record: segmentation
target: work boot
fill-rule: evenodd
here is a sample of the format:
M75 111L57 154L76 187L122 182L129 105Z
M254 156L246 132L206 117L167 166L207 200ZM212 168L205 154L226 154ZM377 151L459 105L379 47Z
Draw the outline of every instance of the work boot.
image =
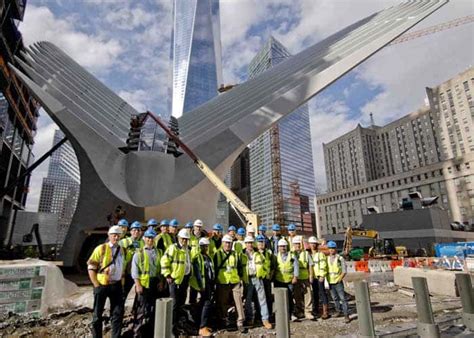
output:
M238 325L238 329L239 333L244 334L246 334L248 331L249 330L242 325Z
M328 309L328 304L323 304L322 307L323 313L321 317L321 319L325 320L329 318Z
M346 324L351 322L351 318L347 315L345 317L345 322Z
M264 327L267 329L272 329L272 324L267 320L263 320L262 322Z
M209 329L210 328L204 327L199 330L199 336L202 336L207 337L212 336L212 334Z

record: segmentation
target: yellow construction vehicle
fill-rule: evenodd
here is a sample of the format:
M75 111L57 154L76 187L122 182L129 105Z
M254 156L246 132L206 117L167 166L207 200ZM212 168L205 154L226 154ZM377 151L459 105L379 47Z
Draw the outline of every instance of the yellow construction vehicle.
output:
M260 222L258 215L248 208L245 204L210 168L200 159L197 156L187 145L183 143L175 133L159 118L150 112L147 112L151 118L153 118L158 125L165 131L170 139L178 146L192 159L195 164L212 184L216 187L219 192L223 194L227 201L245 225L254 227L256 229Z
M392 258L407 257L407 248L404 246L394 246L394 239L380 239L378 231L369 229L354 229L351 227L347 227L345 234L345 238L343 248L343 252L344 256L349 257L351 256L352 246L352 240L353 236L360 237L364 237L373 239L373 246L370 248L368 253L370 258Z

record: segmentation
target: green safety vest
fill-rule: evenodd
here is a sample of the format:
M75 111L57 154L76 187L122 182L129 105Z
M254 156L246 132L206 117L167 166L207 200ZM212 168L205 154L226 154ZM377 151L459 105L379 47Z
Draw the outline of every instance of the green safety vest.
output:
M231 251L229 256L226 261L222 264L227 255L222 248L217 250L214 257L215 263L215 268L220 270L216 271L217 277L217 284L235 284L240 282L239 270L239 260L240 256L236 251Z
M308 280L309 278L309 255L307 251L306 250L302 250L298 255L299 271L299 275L298 279L301 280Z
M164 277L170 276L174 279L176 284L181 284L184 278L185 274L186 250L182 248L178 247L178 244L172 244L165 252L161 259L161 272ZM191 265L191 274L192 272L192 263Z
M124 248L125 256L125 262L124 262L128 267L128 265L132 260L134 253L138 250L136 249L140 249L144 247L144 242L142 238L138 239L140 240L135 240L131 237L126 237L128 238L124 238L119 241L119 245L123 248ZM133 242L138 242L138 248L136 248L133 244L135 243Z
M154 240L155 245L156 247L158 243L161 239L165 250L174 243L172 238L170 234L166 233L161 233L155 237Z
M191 251L191 256L192 258L199 254L200 252L199 240L204 237L203 234L204 233L201 233L201 237L197 237L193 234L191 234L189 244Z
M327 262L328 268L328 283L331 284L336 284L340 282L340 278L342 274L342 265L341 258L340 256L336 254L334 259L331 263L331 261L328 256Z
M233 250L238 253L239 253L239 254L243 252L244 247L243 242L239 240L235 240L233 243Z
M326 276L328 272L327 259L326 255L322 252L319 251L313 254L312 253L314 277L318 277L327 277Z
M160 249L154 248L156 255L156 271L154 276L150 276L150 265L149 256L145 252L146 248L142 248L137 251L138 259L139 276L140 284L145 288L149 288L150 278L159 277L160 273L160 261L162 257L162 252Z
M278 281L282 283L289 283L292 281L294 274L294 267L293 265L295 257L292 253L288 252L286 261L283 261L283 260L280 253L277 254L277 266L275 278Z
M221 247L217 247L217 243L216 245L217 240L213 237L212 237L210 238L209 239L210 243L208 251L209 257L212 259L215 253Z

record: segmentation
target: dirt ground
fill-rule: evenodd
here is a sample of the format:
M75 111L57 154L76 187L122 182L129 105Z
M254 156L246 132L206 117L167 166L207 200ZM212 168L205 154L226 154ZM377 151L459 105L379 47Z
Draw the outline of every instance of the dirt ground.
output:
M79 293L71 299L67 310L59 309L45 318L37 319L25 316L11 315L0 319L0 337L91 337L89 326L92 315L92 290L90 286L82 286ZM371 299L373 314L376 330L380 330L397 325L416 321L416 310L414 298L398 291L396 287L372 287L371 292ZM352 322L346 325L343 318L332 318L327 320L292 322L290 326L291 335L295 337L323 337L346 336L356 336L358 329L358 324L354 298L349 303ZM449 313L458 312L461 306L459 298L433 297L432 302L433 311L437 317ZM129 295L122 333L125 337L129 336L132 323L132 318L130 312L133 295ZM260 327L250 329L246 336L263 337L270 337L275 336L275 330L268 331ZM240 336L234 332L220 331L215 334L220 337L235 337ZM105 337L110 336L110 326L106 313L105 322ZM353 295L353 290L347 289L348 294Z

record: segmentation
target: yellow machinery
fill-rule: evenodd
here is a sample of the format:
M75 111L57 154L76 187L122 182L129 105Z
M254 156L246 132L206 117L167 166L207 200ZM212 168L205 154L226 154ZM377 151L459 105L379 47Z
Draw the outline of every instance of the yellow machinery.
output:
M349 256L352 249L352 240L353 236L360 237L364 237L373 239L373 246L369 250L369 256L375 258L383 258L396 256L399 257L403 257L407 256L407 248L404 246L394 246L394 239L380 239L378 231L374 230L356 229L352 229L352 227L348 227L345 233L345 238L343 248L343 253L345 256Z

